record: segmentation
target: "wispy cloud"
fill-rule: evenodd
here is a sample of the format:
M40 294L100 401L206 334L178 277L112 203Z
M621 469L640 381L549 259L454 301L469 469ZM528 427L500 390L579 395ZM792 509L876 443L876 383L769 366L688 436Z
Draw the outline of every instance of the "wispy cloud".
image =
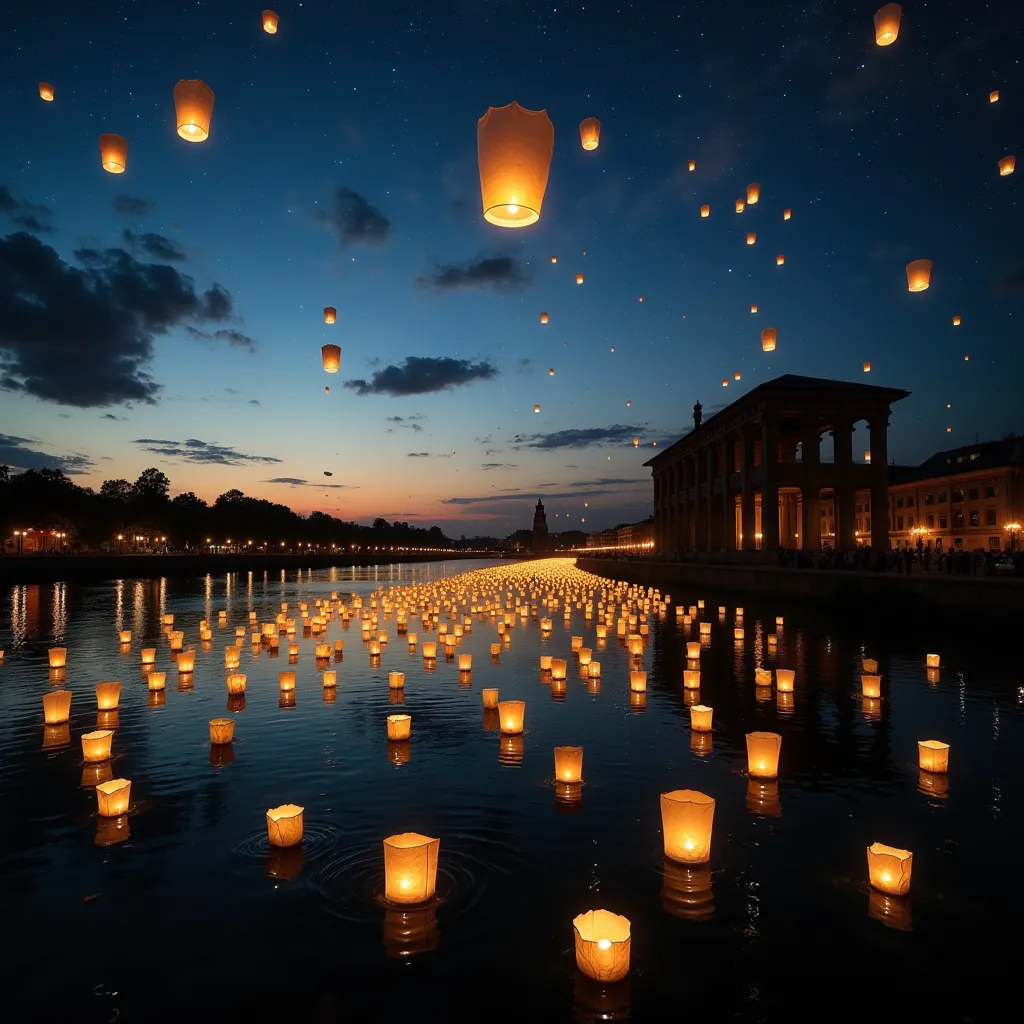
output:
M517 291L529 284L531 279L514 257L506 256L492 256L473 259L462 262L438 265L433 273L419 276L415 281L420 287L443 291L462 289L490 289L496 291Z
M146 438L132 441L145 451L164 456L173 460L202 464L216 464L230 466L237 466L260 463L282 463L281 459L275 457L245 453L230 447L196 439L180 441Z
M315 481L310 481L304 478L286 477L277 477L268 479L262 482L273 484L282 484L294 487L307 487L333 489L359 489L358 485L351 485L332 483L323 483Z
M34 446L39 443L32 439L0 433L0 465L23 470L59 469L69 475L75 475L85 473L96 464L85 454L77 453L61 456L51 455L39 450Z
M513 443L532 448L547 450L564 449L579 449L593 446L619 444L628 442L642 431L641 426L614 424L607 427L581 428L568 429L550 433L543 433L514 437Z

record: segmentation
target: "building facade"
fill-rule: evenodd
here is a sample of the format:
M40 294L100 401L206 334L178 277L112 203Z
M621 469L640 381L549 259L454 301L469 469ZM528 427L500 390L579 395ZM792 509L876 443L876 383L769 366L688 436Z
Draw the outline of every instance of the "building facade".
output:
M637 554L650 553L654 547L654 528L652 520L646 520L640 523L624 525L612 529L591 534L587 537L586 544L587 550L606 552L619 552Z

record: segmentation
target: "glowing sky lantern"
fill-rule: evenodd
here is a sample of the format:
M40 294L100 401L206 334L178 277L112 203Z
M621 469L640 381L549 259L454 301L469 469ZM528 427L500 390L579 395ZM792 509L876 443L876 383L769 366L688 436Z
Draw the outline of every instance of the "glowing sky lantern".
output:
M542 410L539 404L535 404L534 409L534 413L538 413Z
M552 256L551 259L551 263L556 265L558 261L557 256Z
M575 279L577 285L582 285L584 282L584 275L581 273L577 273Z
M928 289L930 285L930 276L932 268L932 261L928 259L919 259L907 264L906 271L908 290L912 292L920 292Z
M747 186L746 195L746 201L748 205L755 205L759 200L759 183L752 183Z
M700 215L703 219L709 217L710 213L710 205L705 204L700 207Z
M549 368L549 376L554 376L555 372L554 368Z
M902 8L899 4L890 3L879 9L874 16L875 38L878 46L889 46L897 39L901 22Z
M989 102L992 103L998 102L1000 95L999 90L993 90L989 95Z
M744 200L738 198L735 202L735 213L740 214L744 212L745 206Z
M776 262L777 266L783 266L785 262L785 254L778 254L776 257Z
M961 326L961 315L954 315L952 318L952 326Z
M582 149L589 151L598 148L601 128L601 122L595 116L584 120L580 123L579 127Z
M104 170L116 174L124 173L126 168L128 143L123 137L115 134L101 134L99 142L100 146L101 164Z
M751 304L750 309L751 314L756 314L758 311L758 305L756 304Z
M789 207L783 211L783 217L784 221L790 220L792 215L792 211Z
M53 102L54 98L54 88L51 83L41 81L38 84L40 98L48 102Z
M262 26L264 31L268 34L276 34L278 28L279 16L275 11L267 9L262 12Z
M197 143L205 141L209 135L215 96L212 90L201 80L183 80L176 84L173 91L175 105L177 134L187 141Z
M696 164L695 160L688 160L688 171L692 172L695 171Z
M631 407L631 400L627 400L626 402L626 406L629 407Z
M334 324L336 321L337 311L335 307L324 307L324 322L327 324Z
M756 232L748 232L746 236L746 243L749 247L756 243Z
M554 140L554 129L546 111L530 111L513 102L503 107L490 107L478 122L478 161L484 219L500 227L521 228L539 221L550 169Z
M323 370L328 373L338 373L340 366L341 348L336 345L324 345L321 350L322 354Z
M777 328L766 328L761 331L761 336L762 350L765 352L771 352L775 350L777 341Z
M863 372L867 373L871 371L871 361L863 361Z
M998 161L999 176L1008 176L1014 173L1015 165L1015 155L1007 155Z
M723 378L721 384L722 382L722 387L727 387L729 382L727 378Z
M639 446L639 438L635 436L632 438L632 442L635 449Z
M741 380L741 373L740 371L736 371L735 373L734 371L734 380L737 381Z

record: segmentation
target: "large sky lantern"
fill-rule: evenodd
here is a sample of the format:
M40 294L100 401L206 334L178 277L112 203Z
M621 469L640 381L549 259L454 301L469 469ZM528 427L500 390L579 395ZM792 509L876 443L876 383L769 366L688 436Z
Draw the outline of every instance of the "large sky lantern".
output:
M175 106L177 134L187 141L197 143L205 141L209 137L215 94L202 80L187 80L181 79L175 86L173 91Z
M749 247L756 243L756 232L748 232L746 236L746 243Z
M758 311L758 305L756 304L751 304L750 307L750 313L755 315Z
M100 134L99 142L101 159L101 166L108 172L114 174L124 173L126 169L128 144L126 139L119 135L110 133Z
M660 800L665 854L670 860L687 864L700 864L709 862L715 802L713 798L694 790L678 790L662 794Z
M42 100L49 102L53 102L54 98L54 89L53 85L47 82L41 81L38 83L39 95Z
M503 107L490 107L478 122L478 161L484 219L500 227L519 228L535 223L539 220L548 180L554 142L554 128L546 112L528 110L513 102Z
M747 205L753 205L759 202L759 183L752 183L747 186L746 195L746 201Z
M910 889L913 856L910 851L885 845L877 842L867 848L869 880L872 887L891 895L906 895Z
M337 313L336 307L328 306L324 308L324 322L327 324L332 324L336 323Z
M328 373L335 373L339 372L340 366L341 350L339 346L328 344L321 347L323 370Z
M265 33L270 34L276 34L278 30L279 16L275 11L267 9L262 11L262 26Z
M579 915L573 921L576 962L579 970L589 978L602 983L613 983L621 980L629 974L631 937L630 922L627 918L599 908Z
M776 257L776 266L783 266L785 263L785 255L780 253Z
M296 846L302 842L304 826L304 807L293 804L285 804L268 810L266 816L269 842L271 846L282 847L289 847Z
M930 287L930 277L933 265L931 259L918 259L907 264L906 271L908 290L913 293L924 291Z
M388 837L383 841L385 882L385 900L391 903L404 904L421 904L431 900L435 896L439 846L439 840L416 833L403 833Z
M862 364L863 372L867 373L871 371L871 362L866 360Z
M992 90L989 95L989 103L995 103L999 101L1000 95L999 90Z
M591 117L583 120L579 125L579 129L582 147L585 150L590 151L598 148L601 128L601 123L599 119L595 117Z
M999 176L1008 176L1014 173L1015 165L1015 155L1007 155L998 161Z
M541 324L547 324L549 321L549 313L545 311L540 313L540 320Z
M710 213L710 204L705 204L700 207L700 215L703 219L709 217Z
M761 331L761 338L762 350L765 352L771 352L775 351L777 342L777 328L766 328Z
M69 721L72 691L64 689L57 689L43 695L44 721L46 725L62 724Z
M956 327L961 325L962 319L960 315L954 315L952 318L952 326Z
M878 46L887 46L895 42L898 36L902 17L902 6L896 3L889 3L879 9L874 16L875 39Z
M584 273L577 273L575 279L577 285L582 285L584 282Z

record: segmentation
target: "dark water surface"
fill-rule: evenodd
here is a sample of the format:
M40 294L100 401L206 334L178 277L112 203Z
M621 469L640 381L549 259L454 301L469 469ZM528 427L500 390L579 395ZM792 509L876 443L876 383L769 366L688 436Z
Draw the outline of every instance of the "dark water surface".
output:
M492 664L493 622L480 615L458 651L474 655L471 686L441 657L430 672L396 635L393 617L380 666L372 669L358 628L331 620L326 640L346 639L335 701L326 701L309 636L301 639L295 707L279 707L278 673L290 660L242 645L241 671L249 677L244 709L228 711L223 651L252 608L271 622L282 603L346 595L468 571L475 562L283 574L12 588L0 608L0 787L5 1001L13 1019L161 1020L172 1014L206 1020L520 1019L525 1020L658 1019L767 1020L847 1017L855 1011L890 1020L898 1004L937 1020L986 1020L1012 992L1020 953L1024 688L1015 638L971 633L950 623L902 628L895 622L833 620L812 610L745 601L745 641L733 641L735 601L676 590L672 604L706 599L713 637L702 658L701 702L715 708L711 751L694 751L681 682L689 636L672 614L651 624L646 708L631 708L626 648L612 638L603 650L580 610L543 640L537 622L516 622L510 647ZM123 683L110 771L133 781L127 840L108 846L79 735L98 726L93 684L110 678ZM431 912L401 915L382 906L382 838L405 830L440 837L439 903ZM576 913L602 906L632 921L632 973L621 989L601 994L576 976L571 921ZM663 864L659 793L695 788L717 799L709 873L686 874ZM875 840L914 852L911 897L885 915L867 885L865 847ZM47 647L68 646L67 686L74 693L69 746L45 750L41 696L49 690ZM564 701L539 679L540 653L570 658L570 633L583 635L603 669L599 692L591 692L571 659ZM758 728L784 736L777 799L749 784L744 734ZM501 744L480 703L485 685L528 703L521 761ZM302 853L271 854L266 839L265 810L288 801L306 807ZM554 745L583 744L585 784L579 804L560 804L551 781ZM951 742L948 793L928 788L916 765L918 739ZM193 686L181 690L160 621L167 611L197 651ZM780 706L775 690L758 701L753 681L755 664L797 670L792 706ZM399 709L414 718L408 763L392 764L384 718ZM157 668L168 672L165 703L152 707L139 660L142 646L157 647ZM861 654L879 659L883 698L870 706L859 695ZM237 723L231 756L210 750L207 722L228 713ZM404 706L390 704L387 673L406 672ZM779 614L786 618L775 654L763 642ZM943 658L938 683L926 680L925 653ZM214 642L199 646L198 621L210 618ZM129 653L118 651L118 629L134 632ZM218 628L216 611L227 607L228 629Z

